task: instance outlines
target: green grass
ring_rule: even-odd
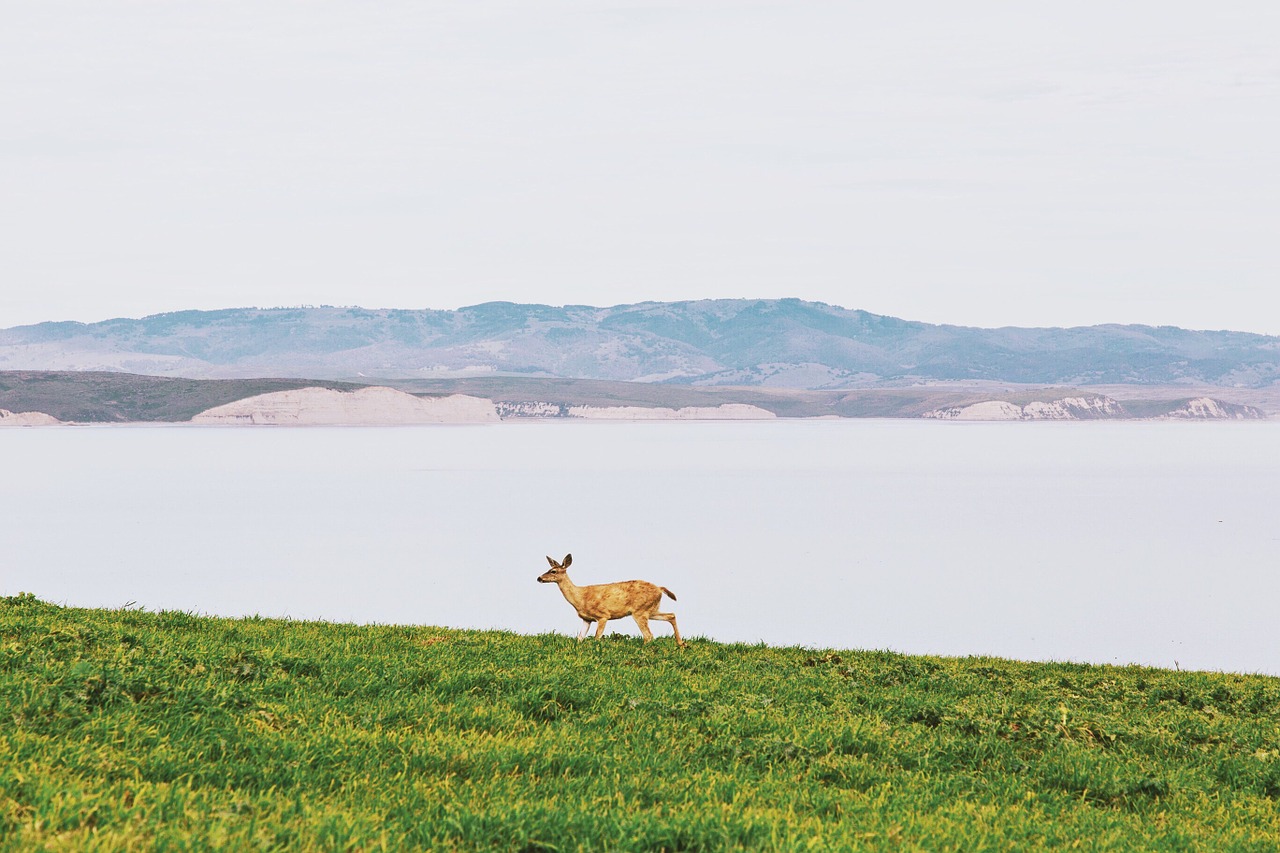
[[[1099,850],[1276,850],[1280,838],[1280,680],[1267,677],[1092,666],[719,644],[695,639],[681,652],[665,637],[646,647],[629,637],[579,644],[569,638],[427,628],[205,618],[182,613],[69,609],[21,596],[0,600],[0,848],[9,850],[318,849],[345,850],[1030,850],[1053,847]]]

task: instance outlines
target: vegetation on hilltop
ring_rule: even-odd
[[[689,649],[622,638],[579,644],[569,638],[412,627],[207,618],[181,613],[64,609],[25,595],[0,600],[0,848],[9,850],[298,849],[363,850],[991,850],[1087,847],[1096,850],[1274,850],[1280,843],[1280,680],[1266,677],[966,658],[913,657],[883,652],[831,652],[693,641]]]

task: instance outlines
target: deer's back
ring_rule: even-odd
[[[610,619],[620,618],[636,612],[648,612],[656,608],[662,594],[661,588],[649,582],[637,580],[588,586],[583,588],[583,600],[585,615],[597,619],[601,618]]]

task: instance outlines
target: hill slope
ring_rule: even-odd
[[[681,652],[665,636],[648,646],[620,637],[578,644],[569,638],[427,628],[204,618],[176,612],[78,610],[19,596],[0,600],[0,755],[0,849],[420,849],[536,851],[619,850],[976,850],[1065,848],[1082,842],[1088,850],[1270,850],[1280,843],[1280,679],[1126,668],[723,645],[695,639]]]
[[[0,371],[0,409],[43,412],[63,421],[88,422],[182,422],[208,409],[260,394],[318,386],[338,390],[351,390],[361,387],[352,383],[287,379],[194,380],[104,372],[86,372]]]
[[[270,376],[348,378],[361,374],[384,379],[486,373],[610,380],[820,388],[917,381],[991,381],[1069,385],[1104,383],[1197,383],[1261,386],[1280,378],[1280,338],[1245,333],[1139,326],[1100,326],[1066,329],[980,329],[919,323],[795,299],[645,303],[607,308],[489,303],[450,311],[370,310],[355,308],[242,309],[182,312],[88,324],[61,322],[0,330],[0,369],[109,370],[191,377]]]
[[[493,401],[502,418],[570,417],[581,407],[712,408],[735,404],[756,407],[779,417],[966,417],[966,409],[989,407],[994,400],[1009,404],[1007,409],[1038,417],[1255,419],[1280,410],[1280,389],[1211,389],[1218,398],[1186,397],[1189,387],[1128,386],[1110,393],[1126,392],[1123,400],[1067,388],[1000,388],[943,384],[902,388],[800,390],[774,387],[711,386],[499,376],[392,380],[387,384],[420,397],[442,397],[461,394]],[[354,391],[366,385],[328,380],[264,379],[220,380],[183,379],[108,372],[36,371],[0,371],[0,412],[44,413],[71,422],[180,422],[246,398],[307,387]],[[1224,399],[1247,395],[1256,406]],[[356,418],[348,422],[379,422],[373,409],[369,419]],[[1086,399],[1089,406],[1072,405]],[[386,423],[405,422],[392,417]]]

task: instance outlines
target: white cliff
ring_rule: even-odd
[[[775,414],[762,408],[746,404],[725,404],[715,407],[685,407],[678,409],[655,407],[621,406],[611,407],[579,406],[568,407],[567,412],[568,417],[607,420],[759,420],[776,418]]]
[[[1140,418],[1190,420],[1236,420],[1265,418],[1265,413],[1254,407],[1202,397],[1181,402],[1153,403],[1142,401],[1130,401],[1130,410],[1112,398],[1104,396],[1066,397],[1048,402],[1034,401],[1022,406],[1005,401],[991,400],[963,406],[937,409],[924,413],[921,417],[946,420],[999,421],[1123,419]],[[1169,406],[1164,410],[1157,408],[1152,411],[1153,406]]]
[[[1193,419],[1198,420],[1215,419],[1259,419],[1265,417],[1261,411],[1252,407],[1235,404],[1225,404],[1220,401],[1204,397],[1189,400],[1164,415],[1164,419]]]
[[[1069,397],[1051,401],[1034,401],[1022,406],[1005,401],[985,401],[964,406],[939,409],[924,413],[921,417],[948,420],[1003,421],[1034,420],[1074,420],[1115,418],[1124,416],[1123,408],[1112,398],[1101,396],[1088,397]]]
[[[45,413],[39,412],[28,412],[16,413],[0,408],[0,426],[36,426],[59,425],[61,421]]]
[[[422,398],[387,387],[369,387],[350,392],[312,388],[270,393],[243,399],[207,410],[191,418],[194,424],[256,425],[401,425],[498,422],[499,416],[492,401],[464,395],[454,395],[442,398]]]

